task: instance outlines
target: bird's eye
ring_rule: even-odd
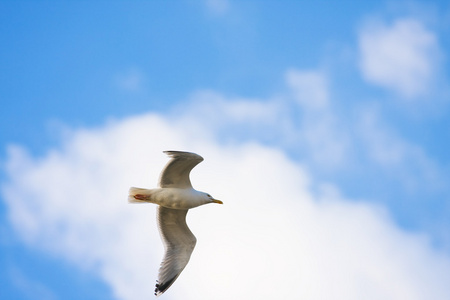
[[[211,198],[213,197],[209,194],[207,194],[207,197]]]

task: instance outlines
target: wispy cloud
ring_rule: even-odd
[[[286,74],[286,80],[294,106],[294,110],[298,111],[300,115],[291,115],[292,123],[299,123],[295,125],[296,129],[292,131],[296,137],[291,138],[291,142],[297,146],[301,145],[307,149],[306,155],[310,161],[321,167],[325,166],[334,169],[346,162],[345,156],[348,149],[348,140],[346,133],[333,110],[333,105],[329,90],[328,77],[324,71],[318,70],[300,70],[290,69]]]
[[[413,193],[423,189],[430,191],[444,188],[448,177],[441,173],[435,162],[429,157],[426,154],[422,148],[405,140],[396,133],[388,125],[384,123],[377,110],[371,109],[360,110],[357,132],[366,150],[366,155],[376,164],[385,170],[385,173],[394,178],[404,186],[409,193]]]
[[[441,50],[435,33],[427,28],[425,24],[419,20],[411,18],[400,18],[388,23],[378,19],[367,22],[359,32],[360,69],[364,78],[371,83],[393,91],[408,99],[414,98],[428,94],[433,83],[441,56]]]
[[[325,74],[317,70],[302,71],[291,69],[286,74],[286,80],[288,84],[292,89],[295,95],[295,98],[302,107],[306,109],[318,110],[327,108],[329,104],[328,84]]]

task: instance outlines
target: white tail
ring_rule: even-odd
[[[146,189],[141,188],[131,187],[129,191],[128,201],[131,203],[146,203],[151,202],[150,197],[151,199],[152,190]]]

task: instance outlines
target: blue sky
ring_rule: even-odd
[[[96,184],[107,189],[116,182],[125,185],[154,185],[165,158],[160,152],[174,146],[205,154],[204,171],[210,175],[198,184],[215,188],[225,203],[233,202],[241,190],[224,189],[235,181],[224,162],[233,157],[242,163],[242,173],[259,179],[258,170],[273,170],[280,177],[260,177],[267,187],[261,198],[276,191],[288,198],[301,198],[320,220],[297,224],[299,232],[308,224],[327,237],[316,245],[327,248],[333,236],[330,227],[336,228],[339,241],[351,248],[353,238],[368,246],[364,237],[374,232],[385,232],[375,245],[386,245],[391,260],[407,244],[416,247],[418,258],[410,254],[429,268],[407,262],[398,265],[398,279],[411,287],[417,278],[409,278],[405,269],[440,275],[441,280],[450,277],[450,273],[435,266],[450,262],[450,129],[449,98],[450,4],[447,1],[0,1],[0,100],[1,231],[0,252],[1,299],[137,299],[146,297],[145,283],[120,283],[125,269],[136,276],[147,271],[114,263],[121,256],[106,255],[98,241],[118,249],[126,242],[138,248],[142,237],[126,237],[116,240],[109,236],[115,234],[102,228],[122,222],[133,229],[134,223],[125,216],[141,217],[135,208],[126,208],[122,217],[120,203],[110,216],[97,220],[91,216],[109,203],[80,201],[79,218],[68,213],[78,209],[57,195],[78,195],[83,199],[96,199]],[[195,299],[208,298],[208,294],[189,294],[184,286],[195,285],[187,273],[177,281],[180,289],[163,296],[175,300],[177,294]],[[401,291],[372,287],[384,299],[398,299],[407,295]],[[149,287],[159,263],[160,252],[149,254]],[[349,290],[335,290],[344,300],[364,287],[349,280]],[[221,245],[220,233],[228,236],[223,224],[215,237],[217,244],[202,245],[214,252],[214,245]],[[108,196],[126,203],[126,188]],[[254,156],[272,162],[252,164],[250,149],[258,152]],[[261,215],[274,208],[269,199],[261,204]],[[312,288],[307,299],[318,299],[327,296]],[[285,201],[281,215],[288,214],[290,204],[295,207],[299,204]],[[84,223],[95,228],[83,241]],[[287,179],[284,183],[283,173],[299,179],[299,186]],[[420,287],[440,291],[439,282]],[[419,290],[409,290],[414,299],[423,299]],[[450,294],[436,294],[435,299],[450,299]],[[157,156],[153,162],[140,147]],[[267,272],[277,272],[277,266],[267,266]],[[193,265],[191,277],[201,274]],[[367,217],[367,224],[352,223]],[[333,280],[310,284],[324,286]],[[227,179],[225,186],[213,182]],[[155,229],[150,218],[148,231]],[[275,246],[267,256],[278,253]],[[134,144],[122,144],[119,137]],[[100,252],[88,250],[97,245]],[[363,227],[356,233],[349,228]]]

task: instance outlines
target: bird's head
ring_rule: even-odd
[[[210,194],[204,193],[206,198],[207,198],[208,202],[211,203],[223,204],[224,203],[220,200],[214,199]]]

